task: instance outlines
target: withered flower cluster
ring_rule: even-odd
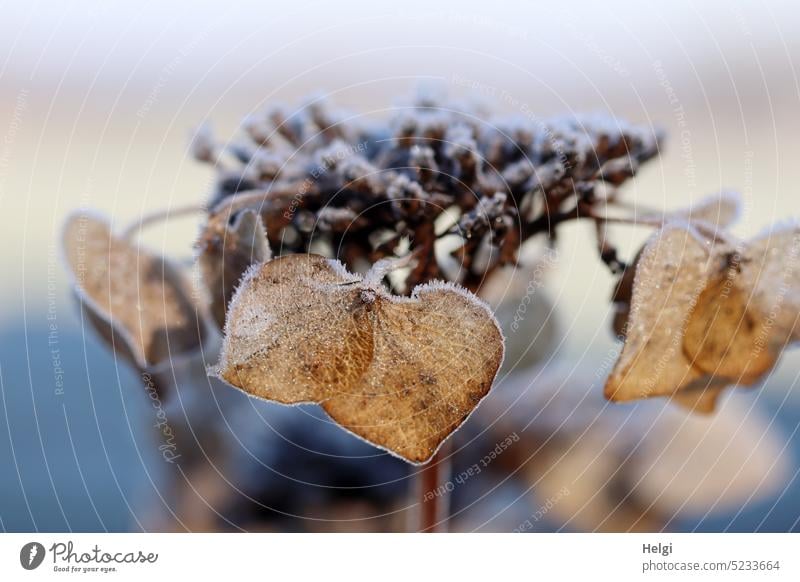
[[[204,130],[194,139],[193,150],[197,158],[217,165],[220,174],[210,203],[212,222],[217,215],[230,222],[241,209],[253,209],[262,215],[273,251],[277,254],[317,252],[338,257],[349,269],[362,272],[373,262],[410,251],[416,261],[403,280],[392,279],[393,291],[407,295],[416,285],[434,280],[454,281],[475,292],[499,265],[515,264],[520,246],[536,233],[556,237],[556,226],[565,220],[593,215],[621,183],[635,174],[640,164],[657,155],[660,135],[650,128],[603,117],[500,119],[480,111],[422,98],[407,107],[398,108],[388,121],[371,123],[330,109],[321,99],[293,111],[275,108],[247,118],[241,134],[228,143],[218,143]],[[204,252],[218,253],[224,239],[217,230],[200,242]],[[602,258],[618,267],[613,249]]]

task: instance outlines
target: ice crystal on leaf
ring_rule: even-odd
[[[348,273],[339,262],[316,255],[288,255],[250,269],[230,304],[218,376],[254,396],[288,404],[318,402],[335,421],[358,436],[415,464],[427,461],[450,434],[461,425],[489,391],[503,357],[503,337],[489,309],[473,295],[453,285],[441,283],[420,286],[408,297],[393,296],[380,284],[388,263],[378,263],[364,278]]]
[[[625,345],[605,388],[606,396],[613,400],[622,401],[658,396],[672,396],[679,404],[704,412],[711,412],[721,391],[732,385],[750,386],[758,382],[774,367],[783,349],[800,338],[797,320],[800,313],[800,229],[796,226],[785,226],[747,242],[731,245],[731,240],[711,239],[690,224],[668,224],[647,243],[637,264]]]

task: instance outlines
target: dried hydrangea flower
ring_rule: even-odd
[[[407,294],[418,284],[436,280],[452,280],[475,292],[497,267],[516,264],[518,248],[530,237],[541,234],[551,236],[560,222],[585,216],[604,203],[597,192],[613,191],[658,153],[660,134],[650,129],[595,115],[537,121],[495,118],[478,109],[459,110],[452,104],[425,96],[405,108],[398,109],[387,121],[367,124],[356,116],[339,113],[317,98],[294,110],[276,106],[247,118],[240,135],[221,147],[203,132],[191,148],[199,160],[214,164],[218,180],[212,196],[212,207],[244,193],[253,201],[260,195],[273,216],[271,220],[261,213],[276,254],[303,253],[326,247],[352,271],[365,259],[370,263],[402,254],[397,249],[406,242],[419,260],[403,279],[392,284],[395,292]],[[444,237],[458,237],[461,244],[449,251],[463,268],[451,270],[439,249]],[[434,224],[445,212],[454,215],[449,228],[437,231]]]
[[[605,388],[606,396],[615,402],[657,396],[675,396],[678,403],[703,412],[713,411],[719,393],[729,385],[753,385],[772,369],[786,345],[800,339],[797,320],[800,309],[800,229],[795,226],[784,227],[733,248],[729,242],[709,239],[687,224],[674,224],[667,226],[648,242],[639,261],[633,287],[630,318],[624,347]]]
[[[349,273],[339,262],[316,255],[288,255],[254,267],[245,276],[230,305],[220,363],[215,373],[222,379],[255,396],[287,404],[317,402],[337,423],[373,444],[416,464],[428,461],[445,439],[464,422],[490,389],[503,358],[503,336],[488,307],[471,294],[451,284],[435,283],[416,288],[410,297],[392,296],[380,283],[392,264],[382,260],[363,278]]]
[[[191,283],[180,268],[169,261],[129,241],[114,235],[105,219],[83,213],[70,216],[65,224],[62,241],[66,262],[73,278],[74,290],[91,323],[116,352],[129,360],[142,370],[151,370],[193,353],[199,348],[204,336],[204,327],[197,308],[191,299]]]

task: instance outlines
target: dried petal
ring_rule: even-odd
[[[729,385],[751,385],[761,380],[776,364],[783,349],[790,343],[800,339],[800,327],[796,324],[800,313],[800,227],[784,228],[745,244],[737,252],[725,245],[706,241],[689,226],[672,225],[667,227],[645,246],[634,281],[630,324],[625,346],[606,386],[606,397],[617,401],[671,395],[678,404],[699,412],[712,412],[722,390]]]
[[[64,255],[74,280],[76,294],[98,332],[121,354],[143,369],[148,369],[194,351],[199,347],[203,338],[203,327],[191,298],[190,282],[178,268],[162,257],[151,253],[128,241],[115,237],[104,219],[84,214],[76,214],[67,219],[63,235]]]
[[[221,378],[255,396],[287,404],[317,402],[345,429],[413,463],[427,462],[442,443],[466,419],[490,389],[503,357],[503,337],[489,309],[472,295],[453,285],[438,283],[417,287],[410,298],[393,297],[378,282],[385,265],[379,264],[363,279],[346,271],[340,263],[314,255],[288,255],[249,270],[230,305],[220,366],[216,372]]]
[[[617,402],[657,396],[670,395],[704,374],[694,369],[683,353],[683,334],[692,306],[705,287],[709,272],[714,268],[714,261],[698,235],[685,225],[674,225],[666,227],[648,242],[639,261],[633,289],[630,317],[625,345],[605,387],[606,397]]]
[[[701,223],[710,234],[714,234],[718,230],[723,230],[735,222],[741,211],[741,196],[735,192],[723,192],[709,196],[690,209],[669,213],[666,217],[665,222],[680,222]],[[644,249],[640,249],[631,264],[627,267],[619,278],[612,299],[615,311],[612,327],[616,335],[625,338],[636,268]]]
[[[211,314],[220,328],[224,328],[225,314],[236,287],[243,275],[252,264],[264,262],[271,259],[271,252],[260,215],[250,209],[245,209],[232,217],[232,224],[227,228],[221,227],[229,222],[222,217],[211,218],[200,238],[200,252],[198,259],[204,283],[209,293]]]
[[[694,366],[706,373],[732,379],[741,384],[751,384],[775,364],[775,355],[768,350],[754,350],[757,336],[767,336],[769,332],[757,309],[750,309],[750,291],[739,286],[740,274],[737,267],[732,266],[713,278],[699,296],[686,326],[683,348],[686,356],[692,361]]]

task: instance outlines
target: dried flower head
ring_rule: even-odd
[[[216,213],[223,202],[249,207],[262,215],[275,255],[315,251],[339,258],[351,271],[400,253],[405,244],[419,260],[401,281],[393,280],[394,292],[407,294],[420,283],[436,280],[454,280],[474,292],[497,267],[516,263],[520,244],[537,233],[553,236],[559,222],[592,214],[642,163],[657,154],[660,135],[653,130],[595,116],[567,119],[511,121],[489,117],[477,110],[458,110],[451,105],[426,98],[400,110],[384,123],[366,123],[337,112],[318,99],[294,111],[274,107],[247,119],[241,136],[225,145],[215,144],[204,129],[192,148],[199,160],[214,163],[219,175],[211,201]],[[461,269],[448,270],[439,248],[444,237],[457,236],[462,243],[447,251],[461,263]]]

